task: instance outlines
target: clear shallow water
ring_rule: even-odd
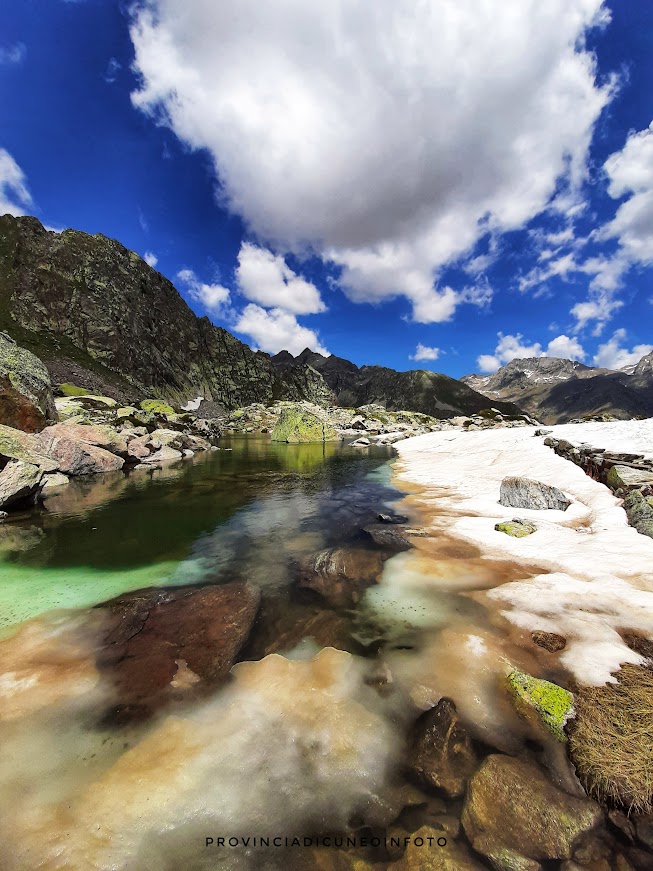
[[[79,479],[47,498],[40,512],[0,528],[0,630],[49,609],[90,606],[131,589],[162,584],[222,582],[243,576],[265,587],[287,585],[290,560],[351,538],[399,493],[389,486],[391,449],[380,447],[364,452],[335,444],[297,446],[273,443],[264,438],[222,438],[221,449],[150,473],[143,471]]]

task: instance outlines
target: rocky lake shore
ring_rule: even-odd
[[[0,765],[2,857],[8,869],[71,869],[137,868],[255,867],[364,871],[428,869],[518,871],[647,871],[653,861],[653,720],[653,548],[648,521],[653,433],[651,421],[583,424],[543,430],[530,417],[492,409],[444,419],[372,404],[351,408],[284,400],[223,411],[199,400],[176,406],[152,397],[126,405],[68,382],[52,386],[39,360],[11,346],[14,378],[5,378],[0,433],[3,582],[30,601],[30,619],[8,617],[0,644],[0,737],[14,762]],[[273,855],[264,847],[206,854],[204,836],[217,831],[243,838],[257,832],[298,836],[298,847]],[[174,561],[161,537],[177,535],[187,515],[192,524]],[[150,513],[154,556],[135,566]],[[92,570],[75,579],[87,547]],[[338,848],[318,843],[323,836],[345,839]],[[130,564],[120,569],[120,551],[130,547]],[[637,505],[629,526],[622,506]],[[229,513],[207,519],[230,499]],[[31,590],[40,577],[54,590]],[[395,449],[391,481],[384,470]]]

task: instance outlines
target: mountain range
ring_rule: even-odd
[[[447,376],[422,370],[399,372],[379,366],[359,366],[337,357],[324,357],[307,349],[296,358],[284,351],[274,357],[248,347],[224,329],[193,313],[171,282],[123,245],[102,235],[69,230],[58,233],[46,230],[35,217],[0,217],[0,329],[44,361],[55,384],[71,383],[127,402],[150,395],[181,404],[202,395],[215,408],[225,410],[282,399],[354,406],[377,402],[392,410],[418,411],[442,418],[473,413],[488,407],[488,399],[469,386]],[[506,415],[522,413],[510,400],[491,403]]]
[[[565,422],[575,418],[608,414],[621,419],[653,416],[653,351],[640,360],[636,365],[617,370],[590,367],[576,361],[546,357],[515,359],[491,375],[471,375],[463,377],[462,381],[494,402],[500,400],[513,402],[543,423],[551,424]]]

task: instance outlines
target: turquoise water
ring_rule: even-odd
[[[391,449],[380,447],[364,452],[335,443],[312,445],[274,444],[264,437],[222,439],[220,449],[151,473],[144,471],[79,479],[48,497],[40,511],[0,526],[0,630],[49,609],[91,606],[126,591],[154,585],[228,581],[242,576],[266,588],[283,588],[290,580],[291,562],[322,547],[347,540],[398,495],[389,485]]]

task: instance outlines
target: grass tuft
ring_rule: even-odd
[[[616,682],[597,687],[580,687],[575,694],[576,719],[568,726],[570,754],[580,780],[588,794],[603,804],[620,806],[629,811],[648,813],[653,811],[653,669],[627,664],[618,673]]]

